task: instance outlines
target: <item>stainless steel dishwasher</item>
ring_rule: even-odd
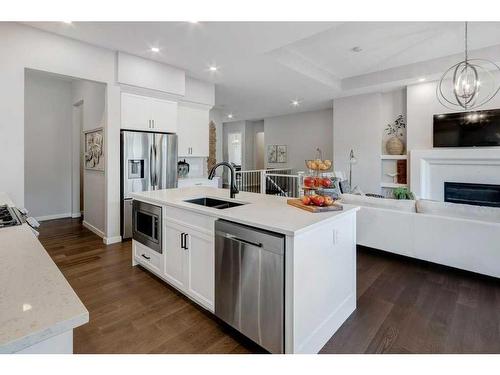
[[[285,237],[282,235],[223,220],[217,220],[215,224],[215,315],[267,350],[272,353],[284,353],[284,273]]]

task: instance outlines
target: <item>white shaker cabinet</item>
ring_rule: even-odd
[[[178,110],[178,155],[182,157],[208,157],[209,153],[209,113],[210,107],[201,105],[183,103],[179,103]]]
[[[214,308],[214,239],[213,235],[203,228],[197,229],[191,225],[180,222],[176,220],[168,219],[164,225],[165,246],[164,253],[165,260],[164,277],[169,283],[212,312]]]
[[[151,118],[149,97],[122,93],[121,98],[121,128],[135,130],[150,130],[150,124]]]
[[[122,93],[121,98],[121,128],[127,129],[166,132],[173,133],[177,133],[177,102],[128,93]]]
[[[214,309],[214,272],[215,268],[214,261],[214,237],[200,231],[189,229],[186,234],[186,246],[187,256],[185,272],[185,279],[187,283],[187,294],[196,301],[213,311]]]
[[[164,253],[165,261],[164,276],[172,285],[181,290],[185,290],[184,265],[185,251],[181,243],[183,239],[184,232],[181,226],[171,223],[167,223],[164,227],[163,231],[164,239]]]
[[[176,102],[153,98],[151,100],[151,116],[153,123],[153,130],[158,131],[172,133],[177,133],[178,111],[178,103]]]

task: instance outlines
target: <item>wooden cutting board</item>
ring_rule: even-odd
[[[313,213],[328,212],[335,211],[339,211],[343,210],[343,206],[339,203],[335,202],[333,205],[329,206],[320,207],[311,205],[304,205],[300,199],[287,199],[287,204]]]

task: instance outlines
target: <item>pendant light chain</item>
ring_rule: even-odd
[[[468,23],[466,20],[465,25],[465,61],[467,65],[468,59]]]

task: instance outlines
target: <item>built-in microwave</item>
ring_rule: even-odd
[[[153,250],[162,253],[162,207],[150,204],[141,201],[133,200],[133,231],[132,235],[133,239],[139,242]]]

